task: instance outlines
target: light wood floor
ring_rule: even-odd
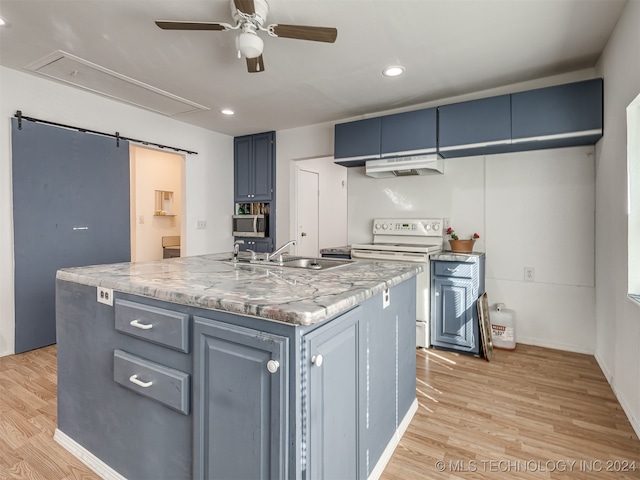
[[[495,351],[491,363],[474,357],[436,350],[417,350],[417,381],[419,409],[382,476],[383,480],[443,479],[600,479],[605,480],[640,479],[640,443],[593,357],[518,344],[516,352]],[[56,423],[56,348],[52,346],[23,354],[0,358],[0,479],[40,479],[44,480],[97,479],[96,475],[56,443],[52,438]],[[620,472],[628,461],[636,464],[636,471]]]

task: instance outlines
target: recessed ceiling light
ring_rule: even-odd
[[[233,110],[229,109],[222,109],[221,112],[222,114],[227,115],[234,115],[235,112]]]
[[[382,72],[384,76],[393,77],[401,75],[404,71],[404,67],[398,66],[393,66],[385,68]]]
[[[1,16],[0,18],[0,26],[2,26],[6,24],[6,22]]]

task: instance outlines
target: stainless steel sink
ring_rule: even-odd
[[[304,268],[314,270],[324,270],[352,263],[352,260],[327,259],[325,258],[306,258],[296,257],[298,258],[284,259],[281,265],[285,267]]]
[[[283,256],[282,262],[274,261],[265,261],[260,259],[256,260],[252,260],[248,257],[242,256],[238,256],[237,263],[248,264],[257,266],[295,268],[313,270],[325,270],[353,263],[351,260],[332,259],[307,257],[295,257]],[[222,261],[233,261],[233,258],[226,258]]]

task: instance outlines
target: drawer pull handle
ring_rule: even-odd
[[[277,372],[279,368],[279,362],[275,360],[269,360],[267,363],[267,370],[272,374]]]
[[[130,322],[131,327],[132,326],[143,330],[147,330],[153,328],[153,324],[146,324],[140,323],[138,319],[135,319]]]
[[[151,386],[153,382],[152,381],[146,382],[141,381],[137,378],[137,374],[135,374],[130,377],[129,376],[129,381],[143,388],[147,388]]]
[[[318,367],[320,367],[322,365],[323,361],[323,356],[320,354],[316,355],[315,355],[311,358],[311,362],[317,366]]]
[[[457,270],[457,268],[451,268],[447,267],[447,270],[450,272],[456,272]]]

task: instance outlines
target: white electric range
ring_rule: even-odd
[[[417,276],[416,317],[416,347],[430,347],[429,333],[430,329],[429,319],[430,315],[429,291],[430,287],[430,255],[442,251],[444,236],[444,219],[440,218],[418,219],[374,219],[372,231],[373,235],[373,244],[353,244],[351,252],[352,258],[410,262],[424,264],[424,271]]]

